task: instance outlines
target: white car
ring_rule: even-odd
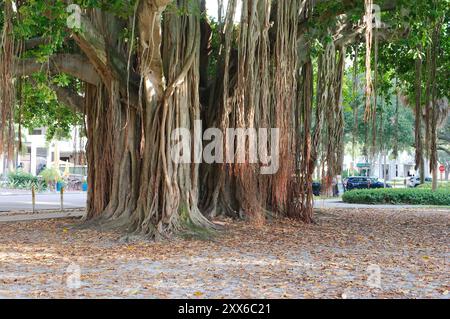
[[[408,187],[414,188],[420,185],[421,184],[420,179],[420,177],[416,176],[414,176],[410,178],[408,182]],[[426,179],[425,177],[425,182],[430,182],[433,180],[429,177],[427,177]]]

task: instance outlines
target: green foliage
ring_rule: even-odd
[[[77,0],[73,2],[77,4],[82,8],[99,8],[103,10],[114,14],[119,17],[126,19],[133,15],[134,9],[135,3],[136,5],[136,0],[125,1],[123,0]]]
[[[36,128],[43,127],[47,127],[47,140],[51,140],[54,138],[64,139],[70,137],[70,133],[72,125],[81,125],[83,117],[69,109],[58,101],[56,94],[49,86],[45,75],[41,73],[33,75],[33,82],[28,81],[23,83],[22,91],[22,105],[20,109],[16,109],[16,122],[19,122],[19,117],[23,127],[32,130]],[[54,78],[55,85],[57,83],[61,86],[67,85],[71,83],[70,77],[64,75],[59,75]]]
[[[217,67],[219,56],[219,54],[221,43],[219,31],[218,32],[219,27],[218,23],[213,19],[210,19],[209,23],[211,28],[211,43],[210,41],[211,49],[211,53],[209,59],[210,57],[208,68],[208,75],[212,78],[216,75]]]
[[[63,87],[71,87],[80,92],[79,81],[66,74],[59,74],[53,75],[47,74],[45,65],[51,56],[57,53],[72,51],[73,41],[67,40],[69,36],[69,31],[66,26],[68,14],[66,9],[67,5],[64,1],[41,1],[31,0],[20,4],[18,12],[18,18],[14,23],[14,32],[17,40],[25,41],[38,38],[48,39],[51,41],[44,41],[36,47],[22,52],[21,58],[31,58],[40,63],[44,63],[42,71],[22,78],[21,89],[18,93],[17,102],[21,106],[15,108],[15,122],[30,130],[41,127],[47,127],[47,139],[68,137],[72,126],[80,124],[82,117],[68,109],[65,105],[59,102],[52,87],[56,86]]]
[[[438,188],[443,189],[448,189],[446,190],[450,191],[450,182],[446,181],[442,181],[444,182],[438,182]],[[432,183],[427,183],[417,186],[417,188],[422,189],[431,189],[432,187]]]
[[[22,170],[18,170],[13,172],[8,173],[8,180],[12,183],[23,184],[28,181],[37,182],[38,178],[29,173],[25,172]]]
[[[45,168],[40,174],[41,177],[48,183],[53,183],[57,182],[61,180],[61,175],[58,169],[54,168]]]
[[[414,144],[414,114],[411,108],[404,105],[399,101],[398,127],[395,122],[396,110],[396,99],[395,92],[390,88],[387,80],[385,80],[383,89],[385,94],[383,99],[380,95],[377,104],[377,112],[378,116],[377,125],[377,149],[391,150],[395,144],[398,146],[399,151],[409,150]],[[364,114],[365,110],[364,99],[364,92],[360,89],[354,98],[352,91],[352,76],[350,75],[353,70],[349,69],[346,76],[343,88],[345,129],[345,142],[348,143],[352,140],[354,121],[353,107],[355,103],[358,105],[358,130],[356,140],[359,145],[363,145],[368,124],[364,122]],[[370,141],[371,133],[369,129],[368,141]],[[398,139],[397,136],[397,128],[398,130]]]
[[[437,98],[449,96],[450,80],[450,57],[448,53],[450,48],[449,33],[449,22],[448,9],[450,5],[450,1],[446,0],[431,1],[410,0],[406,1],[403,0],[397,5],[403,9],[396,11],[389,15],[389,25],[408,30],[407,36],[403,36],[387,41],[380,43],[379,58],[379,69],[381,72],[389,70],[395,71],[395,75],[400,81],[402,91],[414,105],[415,81],[415,61],[417,57],[421,57],[423,62],[422,105],[425,101],[426,68],[426,51],[432,41],[432,32],[435,25],[439,22],[443,22],[440,38],[441,38],[440,44],[441,52],[438,58],[437,79]]]
[[[29,173],[27,173],[21,170],[17,170],[8,174],[8,184],[10,188],[15,189],[26,189],[30,190],[34,186],[37,191],[41,191],[46,190],[46,183],[42,181],[38,178]]]
[[[342,178],[346,178],[352,176],[357,176],[359,175],[359,171],[354,169],[352,170],[344,170],[342,173]]]
[[[53,39],[30,52],[41,61],[45,61],[47,57],[51,55],[62,47],[65,37],[68,35],[66,25],[66,19],[68,15],[65,9],[67,5],[62,1],[53,1],[50,5],[48,1],[42,1],[30,0],[24,5],[22,4],[19,9],[20,17],[14,25],[14,31],[17,38],[24,39],[29,39],[37,37],[47,37]]]
[[[400,204],[409,205],[429,205],[450,206],[450,189],[442,189],[434,192],[430,189],[422,189],[412,188],[410,189],[385,189],[363,190],[355,190],[346,192],[343,196],[343,201],[347,203],[364,204],[392,204],[396,205]]]

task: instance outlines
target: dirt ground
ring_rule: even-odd
[[[388,298],[450,298],[450,210],[440,209],[391,210],[323,209],[316,214],[316,225],[307,225],[287,220],[272,221],[263,226],[256,226],[241,222],[224,221],[224,230],[210,241],[176,239],[169,242],[147,242],[127,243],[120,240],[121,234],[74,227],[79,221],[70,219],[5,223],[0,223],[0,298]]]

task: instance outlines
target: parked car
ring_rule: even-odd
[[[374,177],[370,177],[359,176],[355,177],[350,177],[344,180],[344,191],[348,191],[356,189],[374,189],[383,188],[385,187],[384,182]],[[391,188],[392,186],[391,185],[386,183],[386,188]]]
[[[313,195],[316,196],[320,196],[321,188],[321,183],[319,182],[314,182],[312,183],[312,187]]]
[[[322,184],[319,182],[314,182],[312,183],[312,187],[313,195],[316,196],[320,196],[322,193]],[[332,186],[333,192],[333,196],[339,196],[339,191],[337,186],[336,183],[333,183]]]
[[[419,176],[412,176],[408,181],[408,187],[414,188],[415,187],[419,186],[421,184]],[[428,177],[426,177],[425,180],[425,182],[432,182],[432,178]]]

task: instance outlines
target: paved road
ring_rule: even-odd
[[[13,211],[29,211],[32,209],[31,194],[8,194],[2,193],[0,196],[0,212]],[[316,199],[313,207],[320,208],[365,208],[392,209],[415,208],[422,206],[402,205],[372,205],[350,204],[344,203],[339,199]],[[36,210],[55,210],[60,208],[60,195],[56,193],[54,194],[36,194]],[[68,193],[64,194],[64,208],[70,209],[77,208],[82,208],[86,207],[86,193],[77,192],[79,193]]]
[[[0,212],[11,211],[32,210],[32,203],[31,194],[5,194],[0,196]],[[41,210],[60,209],[60,196],[58,192],[54,194],[36,194],[36,210]],[[84,208],[86,205],[86,193],[80,193],[68,193],[64,194],[64,208],[70,209],[75,208]]]

